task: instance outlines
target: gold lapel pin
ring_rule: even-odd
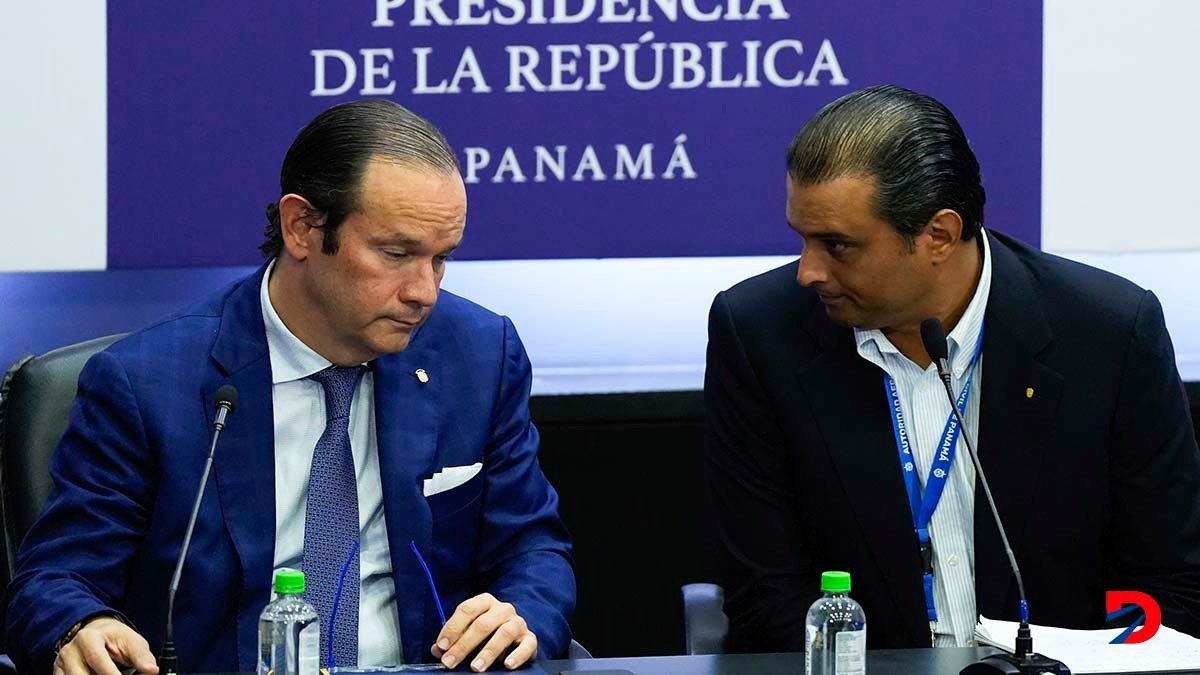
[[[430,379],[428,373],[423,368],[419,368],[414,373],[420,383],[424,384],[428,383]]]
[[[1027,399],[1031,399],[1034,395],[1034,389],[1032,388],[1028,388],[1025,390],[1025,394]]]

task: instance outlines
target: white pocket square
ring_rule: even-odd
[[[423,494],[427,497],[461,486],[479,473],[482,467],[482,463],[476,463],[471,465],[461,466],[447,466],[436,472],[430,478],[423,480]]]

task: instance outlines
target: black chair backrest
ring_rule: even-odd
[[[79,374],[88,359],[124,336],[112,335],[60,348],[40,356],[21,360],[5,375],[6,391],[0,393],[0,513],[3,521],[6,572],[12,570],[19,545],[41,511],[51,489],[49,470],[50,457],[67,426],[71,405],[76,393]],[[6,588],[9,577],[7,572],[2,583]]]

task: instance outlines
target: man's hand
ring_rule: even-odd
[[[68,643],[62,647],[54,663],[53,675],[120,675],[119,667],[134,666],[139,673],[157,674],[159,669],[146,640],[123,622],[110,616],[101,616],[88,621]]]
[[[483,672],[502,654],[511,647],[515,646],[504,660],[504,666],[511,670],[519,667],[533,658],[537,651],[537,636],[529,630],[524,619],[517,614],[512,604],[502,602],[490,594],[483,593],[461,603],[442,629],[431,652],[448,668],[453,668],[460,663],[479,645],[485,644],[469,666],[476,672]]]

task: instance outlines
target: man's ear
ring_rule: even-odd
[[[320,250],[323,233],[320,228],[322,219],[317,210],[303,197],[290,192],[279,200],[279,213],[281,234],[284,248],[290,256],[297,260],[303,260]]]
[[[942,263],[953,254],[961,240],[963,229],[963,222],[961,217],[956,211],[949,209],[940,209],[931,219],[927,225],[924,233],[929,237],[930,260],[935,264]]]

